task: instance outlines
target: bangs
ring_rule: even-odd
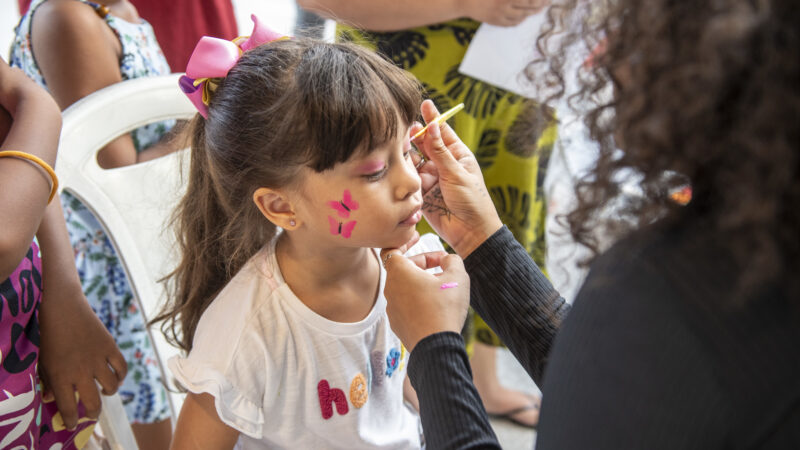
[[[296,81],[303,95],[301,108],[305,109],[309,122],[301,127],[307,130],[305,152],[308,166],[318,172],[332,168],[335,164],[345,162],[356,154],[365,154],[397,138],[399,126],[410,125],[417,116],[417,111],[421,102],[421,87],[413,77],[376,54],[353,44],[320,44],[311,47],[306,51],[296,69]]]

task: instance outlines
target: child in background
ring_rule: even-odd
[[[58,181],[52,172],[61,124],[58,107],[49,95],[17,69],[12,69],[0,59],[0,198],[2,241],[0,248],[0,406],[0,448],[80,448],[89,440],[101,406],[96,379],[106,394],[115,393],[126,372],[125,362],[112,338],[91,310],[81,291],[59,201],[53,201]],[[76,404],[76,392],[81,400]]]
[[[204,116],[195,119],[188,190],[177,213],[183,258],[173,277],[175,296],[164,316],[168,330],[188,355],[169,361],[174,376],[189,392],[176,426],[174,448],[245,448],[420,448],[419,417],[404,405],[403,392],[408,354],[390,327],[385,313],[384,272],[374,248],[405,244],[416,235],[415,226],[421,217],[420,178],[410,158],[410,133],[420,99],[420,88],[412,77],[373,53],[354,45],[281,38],[257,26],[251,38],[238,45],[217,39],[203,38],[194,52],[182,85]],[[451,291],[467,296],[468,282]]]
[[[168,74],[170,70],[148,23],[140,19],[133,5],[126,0],[99,0],[102,4],[79,0],[34,0],[28,12],[20,19],[11,53],[11,64],[24,70],[27,75],[49,91],[62,110],[89,94],[122,80]],[[119,392],[140,448],[157,450],[168,448],[171,435],[170,410],[156,357],[148,336],[144,319],[138,307],[118,256],[98,221],[84,205],[66,191],[61,198],[74,255],[84,292],[94,310],[112,334],[127,360],[129,374]],[[98,162],[105,168],[119,167],[155,158],[172,149],[162,138],[175,122],[171,121],[151,124],[122,135],[107,145],[98,155]]]

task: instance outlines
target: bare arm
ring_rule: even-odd
[[[304,9],[312,11],[322,16],[360,28],[375,31],[394,31],[439,23],[458,18],[467,17],[482,22],[503,26],[516,25],[528,16],[537,12],[549,2],[545,0],[409,0],[402,1],[381,0],[298,0],[298,4]]]
[[[31,38],[36,59],[49,90],[62,110],[84,97],[103,88],[122,81],[119,65],[121,46],[115,34],[90,6],[79,2],[55,0],[45,3],[38,9],[33,21]],[[138,155],[130,134],[126,133],[109,143],[98,155],[98,163],[105,168],[119,167],[163,156],[175,148],[165,143],[159,143]]]
[[[199,394],[189,393],[184,402],[177,423],[171,447],[172,450],[193,449],[201,448],[210,450],[223,449],[232,449],[236,442],[239,435],[238,431],[224,424],[218,416],[214,404],[214,397],[205,393]]]
[[[36,155],[52,166],[54,165],[61,124],[59,109],[47,93],[17,69],[10,68],[4,61],[0,60],[0,146],[0,150],[17,150]],[[42,170],[30,162],[10,157],[0,158],[0,208],[7,213],[0,215],[0,271],[0,280],[6,279],[15,269],[25,254],[43,217],[51,185],[50,177]]]
[[[95,380],[99,382],[105,394],[114,394],[127,373],[126,363],[115,342],[91,308],[82,291],[60,203],[57,198],[48,206],[37,233],[42,253],[43,295],[39,316],[41,333],[40,370],[48,395],[54,395],[65,424],[68,428],[76,425],[78,418],[74,392],[77,391],[89,417],[97,419],[100,409],[100,400]]]

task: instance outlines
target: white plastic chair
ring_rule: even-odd
[[[164,285],[158,281],[171,270],[177,262],[175,239],[167,223],[174,207],[186,188],[182,174],[188,173],[188,151],[182,150],[152,161],[110,170],[103,169],[97,164],[96,153],[115,138],[145,124],[168,119],[189,119],[196,111],[178,87],[179,73],[167,76],[137,79],[123,82],[98,91],[75,103],[63,112],[63,126],[56,168],[61,188],[73,194],[89,208],[104,227],[120,258],[136,299],[147,321],[159,311],[165,299]],[[104,397],[101,425],[109,441],[116,440],[118,448],[135,449],[136,445],[118,396]],[[164,364],[169,357],[178,353],[177,349],[169,345],[158,327],[150,327],[149,334],[159,360],[163,378],[168,386],[173,425],[184,396],[176,392]]]

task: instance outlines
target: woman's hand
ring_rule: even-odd
[[[398,249],[385,249],[380,253],[387,273],[384,294],[387,300],[387,313],[392,329],[410,352],[420,340],[432,334],[445,331],[460,333],[466,318],[469,302],[469,279],[461,259],[457,256],[442,251],[420,254],[406,259]],[[441,267],[442,273],[435,275],[425,272],[425,268]]]
[[[502,227],[502,223],[498,215],[484,182],[478,163],[471,151],[463,144],[455,133],[447,124],[430,126],[424,135],[413,141],[424,153],[428,160],[418,168],[422,182],[423,204],[422,210],[425,218],[438,234],[464,259],[489,237]],[[422,115],[427,122],[433,121],[439,114],[432,101],[426,100],[421,106]],[[411,129],[412,135],[420,129],[421,125],[417,124]]]
[[[529,16],[537,13],[549,4],[550,0],[464,0],[462,3],[467,17],[469,17],[477,21],[499,26],[513,26],[518,24],[524,20]]]

